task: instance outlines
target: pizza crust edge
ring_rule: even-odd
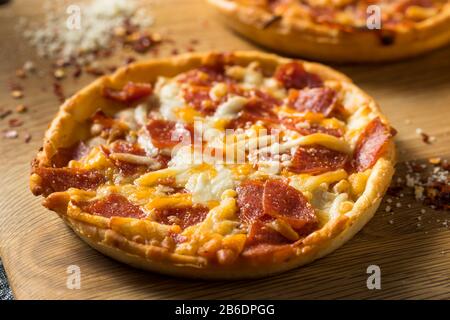
[[[312,233],[295,246],[297,255],[283,262],[269,263],[246,261],[227,266],[206,265],[203,258],[170,253],[160,247],[141,244],[128,239],[109,227],[104,217],[96,217],[97,223],[93,224],[75,219],[67,214],[69,195],[65,192],[55,192],[46,199],[52,198],[52,210],[58,213],[80,238],[102,253],[115,259],[138,268],[176,276],[209,279],[224,279],[257,278],[285,271],[311,262],[333,251],[350,239],[371,219],[379,205],[393,175],[396,156],[394,143],[391,139],[386,152],[373,167],[364,192],[355,203],[352,210],[329,222],[320,229]],[[192,53],[176,57],[135,63],[119,70],[111,76],[104,76],[78,92],[64,103],[45,134],[43,150],[38,153],[35,162],[36,166],[45,166],[56,152],[57,148],[67,146],[81,138],[77,131],[72,130],[84,122],[100,106],[113,103],[101,97],[100,91],[103,86],[121,87],[128,81],[146,82],[155,80],[158,75],[174,75],[199,65],[206,60],[211,53]],[[369,100],[369,107],[388,125],[387,119],[382,115],[373,99],[352,84],[350,79],[340,73],[320,64],[304,62],[306,70],[319,74],[323,79],[334,79],[346,83]],[[237,63],[248,63],[255,60],[260,62],[263,68],[273,69],[279,64],[292,61],[272,54],[248,51],[241,52],[237,51],[232,53]],[[37,186],[32,175],[30,179],[31,190]]]

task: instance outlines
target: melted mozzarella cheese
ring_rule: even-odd
[[[319,175],[313,176],[307,174],[303,174],[297,175],[291,177],[290,185],[299,190],[303,192],[312,192],[322,184],[330,184],[347,178],[347,174],[345,170],[340,169],[338,170],[324,173]]]
[[[160,78],[159,82],[156,87],[159,88],[159,92],[160,112],[163,117],[169,120],[178,120],[175,113],[175,110],[184,107],[185,103],[181,95],[181,86],[177,82],[171,81],[173,82],[167,82],[164,78]]]
[[[251,62],[245,69],[243,81],[243,84],[247,86],[248,87],[254,87],[259,86],[263,83],[264,79],[263,75],[260,69],[259,63],[255,62]]]
[[[188,191],[192,193],[192,201],[198,203],[206,203],[210,201],[216,201],[220,200],[222,194],[225,190],[234,188],[234,183],[233,176],[230,170],[222,167],[213,171],[211,170],[204,171],[197,174],[192,174],[189,178],[185,186]]]
[[[315,133],[313,134],[299,137],[299,138],[282,143],[273,143],[268,147],[259,149],[260,152],[281,153],[285,152],[295,147],[309,145],[318,144],[326,147],[330,149],[349,154],[353,151],[352,150],[348,143],[344,140],[327,134],[319,133]]]
[[[143,132],[139,134],[137,141],[140,147],[145,150],[146,154],[150,156],[154,156],[158,155],[158,150],[153,144],[150,136],[146,133]]]
[[[225,118],[235,117],[239,111],[241,111],[244,106],[248,101],[248,99],[240,96],[235,96],[231,97],[225,102],[219,105],[214,115],[215,118],[222,118],[227,117]]]

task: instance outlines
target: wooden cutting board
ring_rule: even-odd
[[[250,281],[209,282],[177,279],[136,270],[116,262],[98,253],[79,240],[53,212],[48,211],[40,205],[41,199],[32,196],[28,188],[29,163],[40,146],[44,131],[57,110],[59,103],[52,92],[52,80],[48,73],[48,61],[37,58],[35,50],[22,41],[22,34],[14,28],[19,17],[25,16],[32,20],[41,18],[43,9],[33,0],[16,0],[0,8],[0,107],[14,108],[19,102],[29,106],[29,111],[20,116],[12,115],[0,121],[1,130],[7,128],[8,119],[16,117],[24,120],[24,125],[18,129],[20,136],[14,140],[0,139],[0,170],[1,174],[0,199],[0,251],[15,297],[19,299],[179,299],[202,298],[226,299],[245,298],[249,299],[348,298],[383,299],[406,298],[450,298],[450,230],[441,223],[450,218],[450,213],[427,209],[425,214],[419,213],[422,207],[407,197],[401,199],[402,208],[394,208],[394,214],[386,213],[383,205],[369,224],[349,242],[332,254],[308,266],[269,278]],[[450,158],[450,47],[416,59],[397,63],[367,66],[336,66],[376,99],[399,132],[397,138],[400,160],[423,159],[434,156]],[[212,10],[201,1],[176,0],[144,1],[156,19],[154,28],[173,39],[174,43],[161,46],[160,56],[168,55],[175,47],[181,52],[192,49],[207,50],[260,49],[240,38],[222,26]],[[6,83],[14,78],[14,71],[30,58],[44,74],[20,80],[25,89],[25,97],[20,101],[11,99]],[[67,267],[75,264],[81,268],[81,289],[72,291],[66,287]],[[381,290],[368,290],[366,286],[368,265],[378,265],[381,270]],[[91,75],[74,80],[70,77],[63,81],[64,90],[68,96],[94,79]],[[415,132],[418,127],[438,139],[431,145],[424,144]],[[32,134],[32,140],[27,145],[24,141],[26,131]],[[148,54],[140,58],[152,58],[154,54]],[[416,226],[421,215],[421,227]]]

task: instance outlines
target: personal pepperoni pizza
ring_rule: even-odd
[[[394,171],[395,153],[393,139],[395,133],[373,99],[360,90],[345,76],[325,66],[256,52],[234,52],[225,54],[213,53],[193,54],[132,64],[109,76],[102,77],[65,102],[46,133],[43,147],[33,162],[30,180],[32,193],[45,197],[44,206],[58,213],[71,228],[90,245],[107,255],[136,267],[168,274],[204,278],[244,278],[259,277],[287,270],[312,261],[334,250],[353,236],[374,215]]]
[[[315,60],[343,62],[373,62],[399,59],[417,55],[445,45],[450,42],[450,0],[444,0],[208,0],[220,13],[227,25],[251,40],[274,50]]]

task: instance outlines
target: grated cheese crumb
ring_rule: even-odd
[[[94,0],[86,4],[79,4],[80,12],[79,27],[74,24],[71,28],[67,25],[69,16],[66,12],[68,4],[64,2],[56,4],[52,1],[44,3],[46,14],[43,24],[37,25],[31,25],[26,22],[22,22],[21,25],[26,25],[23,35],[36,49],[39,56],[53,58],[60,58],[67,62],[71,59],[76,59],[78,63],[85,64],[95,60],[95,53],[99,50],[103,50],[110,49],[112,37],[116,34],[113,32],[127,24],[144,28],[149,27],[153,22],[153,17],[141,9],[139,9],[135,0]]]

